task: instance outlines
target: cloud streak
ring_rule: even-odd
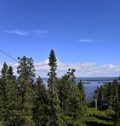
[[[86,44],[84,43],[90,44],[94,43],[94,41],[90,39],[80,39],[79,42],[80,43]]]
[[[46,30],[33,30],[29,31],[25,30],[14,29],[12,30],[8,30],[2,31],[7,34],[12,34],[10,35],[14,34],[12,35],[26,36],[32,35],[35,36],[42,36],[48,34],[48,31]]]
[[[14,34],[22,36],[28,36],[29,35],[28,31],[20,30],[16,30],[18,29],[14,30],[6,30],[3,32],[10,34]]]

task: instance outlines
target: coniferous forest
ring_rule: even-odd
[[[120,126],[120,85],[117,79],[114,82],[106,84],[96,89],[93,98],[93,102],[89,104],[86,103],[86,98],[84,86],[81,80],[78,83],[76,80],[75,73],[75,69],[70,68],[61,78],[57,78],[57,61],[56,56],[54,50],[51,50],[48,58],[49,62],[48,64],[50,69],[48,73],[46,73],[48,76],[48,86],[46,87],[40,75],[35,81],[35,72],[34,63],[32,58],[27,58],[26,56],[18,57],[18,61],[19,65],[18,64],[17,70],[18,76],[15,76],[12,67],[7,65],[5,62],[1,70],[0,85],[0,126]]]

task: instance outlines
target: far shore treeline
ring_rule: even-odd
[[[17,77],[14,75],[13,68],[4,63],[1,70],[0,85],[0,126],[98,126],[106,126],[119,125],[120,113],[120,86],[119,82],[115,81],[100,87],[95,92],[92,103],[87,106],[84,87],[82,81],[77,81],[75,74],[75,69],[71,68],[59,79],[56,72],[57,68],[57,61],[56,56],[54,50],[51,50],[49,56],[49,62],[48,64],[50,68],[49,72],[47,73],[48,77],[48,87],[45,86],[41,77],[39,76],[35,82],[34,80],[35,76],[35,71],[33,59],[25,56],[21,57],[18,57],[18,61],[19,65],[18,64],[17,71],[18,75]],[[107,113],[105,112],[110,112],[110,118],[106,115],[105,117],[97,119],[98,116],[94,117],[98,112],[99,116],[101,111]],[[95,111],[90,108],[95,106],[97,107]]]

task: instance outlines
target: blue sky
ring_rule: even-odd
[[[120,57],[119,53],[120,43],[120,1],[118,0],[0,0],[0,49],[6,52],[15,58],[22,56],[33,57],[35,63],[39,64],[40,68],[38,73],[44,70],[42,66],[47,67],[47,66],[42,65],[47,63],[46,61],[49,55],[50,50],[54,49],[55,52],[61,66],[62,67],[58,68],[59,73],[63,73],[68,67],[75,67],[77,70],[77,76],[117,76],[120,72]],[[5,61],[9,63],[15,63],[14,61],[0,52],[0,62],[1,64]],[[79,75],[79,72],[84,73]],[[90,72],[88,69],[89,66]],[[40,73],[43,75],[43,72]]]

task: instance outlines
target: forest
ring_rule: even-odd
[[[21,57],[18,57],[18,62],[19,64],[17,68],[17,72],[18,76],[14,75],[14,72],[12,66],[8,66],[5,61],[1,70],[0,83],[0,126],[120,126],[120,84],[118,80],[114,80],[113,82],[105,84],[95,90],[92,102],[88,104],[86,102],[86,97],[84,85],[82,81],[77,82],[75,75],[75,69],[71,68],[60,78],[57,77],[57,59],[54,50],[51,50],[48,58],[49,60],[48,64],[50,69],[48,73],[46,73],[48,76],[48,86],[46,87],[43,80],[40,76],[36,79],[34,64],[33,59],[25,56]]]

